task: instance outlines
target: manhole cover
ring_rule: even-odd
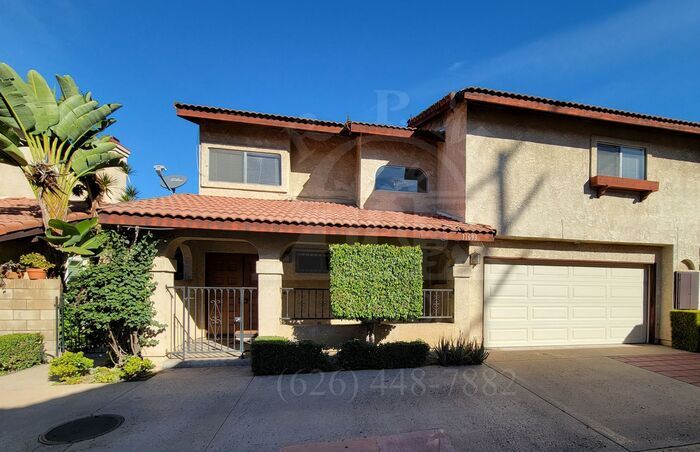
[[[112,431],[119,427],[125,421],[122,416],[110,414],[105,414],[81,418],[65,423],[53,428],[39,437],[39,442],[49,445],[64,444],[69,444],[94,438],[103,435]]]

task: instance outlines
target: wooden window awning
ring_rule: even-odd
[[[598,198],[610,190],[615,190],[631,192],[638,192],[641,201],[645,199],[652,193],[659,190],[659,181],[653,181],[598,175],[590,178],[589,183],[591,188],[596,190]]]

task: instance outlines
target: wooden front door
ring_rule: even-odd
[[[224,324],[222,329],[223,333],[232,335],[238,328],[235,321],[235,317],[243,317],[244,331],[256,331],[258,326],[257,279],[255,268],[258,256],[251,254],[215,253],[207,253],[205,257],[205,285],[209,287],[246,288],[255,288],[255,290],[248,290],[238,291],[228,290],[217,293],[222,299],[221,313]],[[241,313],[240,295],[243,295],[243,312]],[[209,319],[212,314],[208,314]]]

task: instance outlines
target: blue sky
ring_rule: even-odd
[[[700,121],[700,2],[692,0],[655,1],[509,2],[356,2],[322,6],[310,2],[152,1],[89,2],[0,0],[3,4],[0,27],[3,32],[3,51],[0,58],[23,74],[32,67],[48,77],[57,73],[73,75],[83,89],[89,89],[99,101],[124,103],[110,132],[132,150],[133,180],[144,198],[164,194],[151,167],[157,163],[167,165],[169,174],[185,174],[191,178],[183,191],[196,192],[197,126],[175,116],[172,102],[177,101],[336,120],[386,121],[399,124],[451,90],[475,85]],[[379,97],[388,96],[384,109]]]

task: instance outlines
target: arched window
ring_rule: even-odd
[[[180,248],[178,248],[175,253],[174,258],[176,265],[176,271],[174,277],[175,280],[184,280],[184,261],[183,254]]]
[[[375,190],[382,190],[404,192],[427,193],[427,178],[425,174],[421,169],[399,166],[386,165],[380,168],[376,173],[375,186]]]

